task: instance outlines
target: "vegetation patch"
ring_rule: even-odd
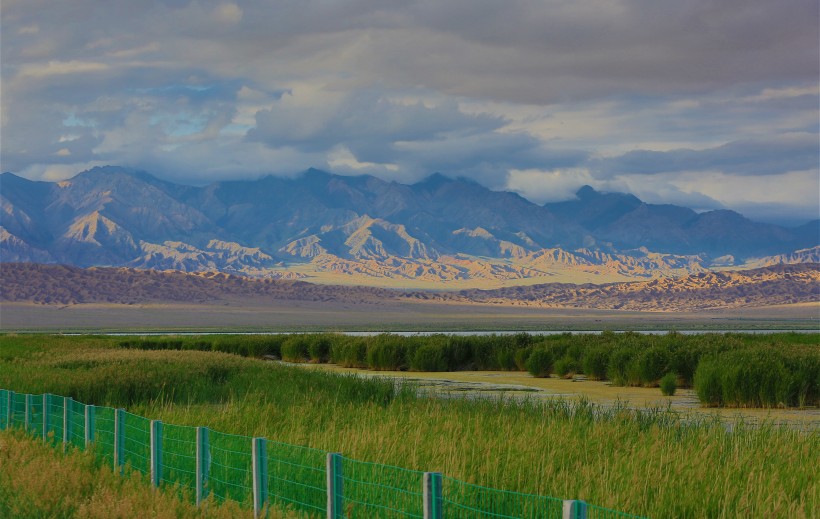
[[[247,516],[247,510],[242,510],[237,503],[229,501],[220,504],[210,498],[200,509],[193,505],[182,489],[173,486],[151,491],[148,480],[139,473],[128,469],[121,475],[115,473],[109,465],[100,463],[93,451],[70,450],[66,453],[45,445],[42,440],[34,439],[20,431],[2,431],[0,435],[0,516],[10,518],[51,518],[126,519],[144,517],[167,519],[228,518]],[[279,518],[287,515],[273,510],[269,517]]]
[[[815,477],[820,443],[819,433],[772,426],[725,425],[718,420],[695,415],[682,417],[665,409],[634,410],[624,405],[603,407],[584,402],[489,399],[439,399],[416,394],[413,387],[377,377],[358,377],[290,367],[212,351],[186,351],[185,343],[216,343],[216,338],[184,338],[180,351],[146,351],[119,347],[124,339],[92,337],[0,336],[0,365],[0,386],[18,392],[63,394],[91,404],[125,407],[129,412],[171,424],[208,427],[224,433],[254,436],[341,453],[351,458],[420,470],[437,471],[468,483],[526,493],[580,499],[600,506],[648,517],[811,517],[820,506],[820,481]],[[515,348],[559,352],[566,338],[551,343],[538,339]],[[446,361],[477,365],[464,351],[452,348]],[[583,354],[567,347],[561,356]],[[448,339],[439,337],[432,344],[448,344]],[[208,371],[212,366],[223,366],[227,371]],[[95,382],[106,375],[107,386]],[[121,376],[111,376],[112,365]]]
[[[439,335],[406,337],[388,334],[363,337],[319,333],[270,336],[211,336],[141,340],[126,339],[119,342],[123,348],[154,350],[162,349],[220,351],[248,357],[275,357],[291,362],[330,362],[346,367],[380,370],[440,371],[477,370],[527,371],[537,377],[585,375],[588,379],[609,380],[615,385],[658,387],[664,377],[674,373],[677,388],[695,388],[702,403],[711,406],[760,407],[800,407],[820,405],[820,334],[785,333],[756,335],[739,333],[688,335],[673,333],[658,335],[604,332],[599,334],[532,335],[528,334],[467,336]],[[695,373],[699,370],[700,385],[695,383]],[[766,384],[760,391],[752,390],[761,384]]]

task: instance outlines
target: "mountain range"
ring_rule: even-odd
[[[136,170],[110,166],[91,169],[61,182],[30,181],[12,173],[0,174],[0,257],[3,262],[59,263],[78,266],[124,266],[147,269],[241,273],[260,277],[307,278],[323,273],[359,279],[456,280],[541,280],[569,271],[609,276],[608,280],[683,275],[720,267],[753,266],[820,261],[820,219],[792,228],[752,221],[733,211],[719,210],[700,213],[682,206],[647,204],[631,194],[599,192],[585,185],[573,200],[537,205],[514,193],[493,191],[472,181],[435,174],[411,186],[370,176],[340,176],[313,169],[291,178],[269,176],[254,180],[216,182],[205,186],[179,185]]]
[[[579,285],[563,283],[552,283],[485,290],[439,291],[394,290],[375,287],[323,285],[290,280],[257,279],[215,272],[185,273],[174,271],[163,272],[128,268],[98,267],[84,269],[61,265],[42,265],[27,263],[5,263],[0,281],[0,302],[58,306],[82,304],[102,304],[125,305],[161,304],[227,305],[239,308],[302,301],[370,306],[369,311],[377,311],[380,306],[400,301],[411,301],[418,304],[495,305],[547,308],[589,308],[605,310],[672,311],[699,311],[717,309],[765,307],[775,305],[816,304],[820,299],[820,264],[780,265],[738,272],[705,272],[672,279],[666,278],[635,282]]]

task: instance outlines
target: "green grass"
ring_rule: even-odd
[[[217,352],[189,351],[151,351],[119,348],[120,339],[94,337],[4,336],[0,338],[0,386],[19,392],[63,394],[97,405],[125,406],[129,412],[173,424],[208,427],[226,433],[266,437],[273,440],[343,453],[347,457],[419,470],[437,471],[469,483],[527,493],[582,499],[599,506],[650,517],[811,517],[820,507],[820,484],[815,471],[820,462],[820,434],[766,425],[753,427],[738,423],[729,428],[715,420],[690,416],[683,419],[665,410],[634,411],[624,406],[605,408],[587,403],[481,400],[445,400],[417,397],[411,389],[389,381],[290,368]]]
[[[820,406],[820,334],[784,333],[762,335],[730,333],[726,334],[684,335],[677,333],[654,335],[603,332],[599,334],[537,336],[524,333],[509,335],[460,336],[444,335],[405,337],[389,334],[366,337],[357,337],[338,334],[307,334],[268,336],[236,336],[166,337],[121,340],[120,345],[125,348],[155,350],[191,350],[220,351],[253,357],[272,356],[292,362],[332,362],[341,366],[378,370],[445,371],[470,370],[526,370],[539,376],[557,375],[561,377],[583,374],[592,379],[609,380],[618,385],[657,387],[664,376],[673,373],[681,387],[694,387],[696,378],[709,390],[697,390],[702,403],[712,406],[755,407]],[[763,393],[748,391],[743,384],[755,387],[760,383],[769,384]],[[745,367],[759,364],[760,370],[749,372]],[[700,377],[694,376],[703,362],[704,366]],[[785,380],[777,388],[774,380]]]

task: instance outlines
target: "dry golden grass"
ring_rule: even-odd
[[[241,508],[234,502],[217,503],[208,501],[199,509],[172,487],[150,491],[148,481],[139,474],[127,471],[124,475],[118,475],[107,465],[100,465],[91,453],[72,450],[64,453],[18,431],[5,431],[0,434],[0,516],[19,518],[47,518],[130,519],[138,517],[164,519],[252,517],[252,512]],[[273,511],[270,517],[279,518],[287,515]]]

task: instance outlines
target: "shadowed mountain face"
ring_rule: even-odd
[[[547,204],[543,206],[564,222],[577,222],[600,242],[606,242],[619,249],[647,248],[654,251],[682,254],[707,255],[714,258],[730,254],[739,260],[783,253],[777,251],[804,249],[820,244],[820,226],[816,220],[797,228],[786,228],[776,225],[754,222],[733,211],[719,210],[700,213],[681,206],[648,204],[629,194],[615,193],[599,193],[587,185],[578,191],[576,200]]]
[[[435,175],[409,186],[368,176],[342,177],[311,169],[294,178],[265,177],[257,180],[221,182],[202,187],[176,185],[145,174],[113,166],[84,171],[70,180],[54,183],[29,181],[5,172],[0,179],[0,250],[2,261],[57,262],[81,266],[109,265],[193,271],[212,270],[258,274],[287,263],[312,262],[319,267],[360,271],[401,271],[410,277],[431,272],[502,272],[509,277],[524,277],[558,263],[568,266],[602,264],[644,276],[672,267],[697,272],[712,264],[738,264],[752,257],[801,258],[793,251],[817,246],[820,240],[818,221],[793,229],[751,221],[732,211],[695,212],[685,207],[647,204],[630,194],[600,193],[587,186],[578,191],[576,200],[538,206],[513,193],[492,191],[474,182]],[[461,266],[461,262],[475,256],[505,264]]]

